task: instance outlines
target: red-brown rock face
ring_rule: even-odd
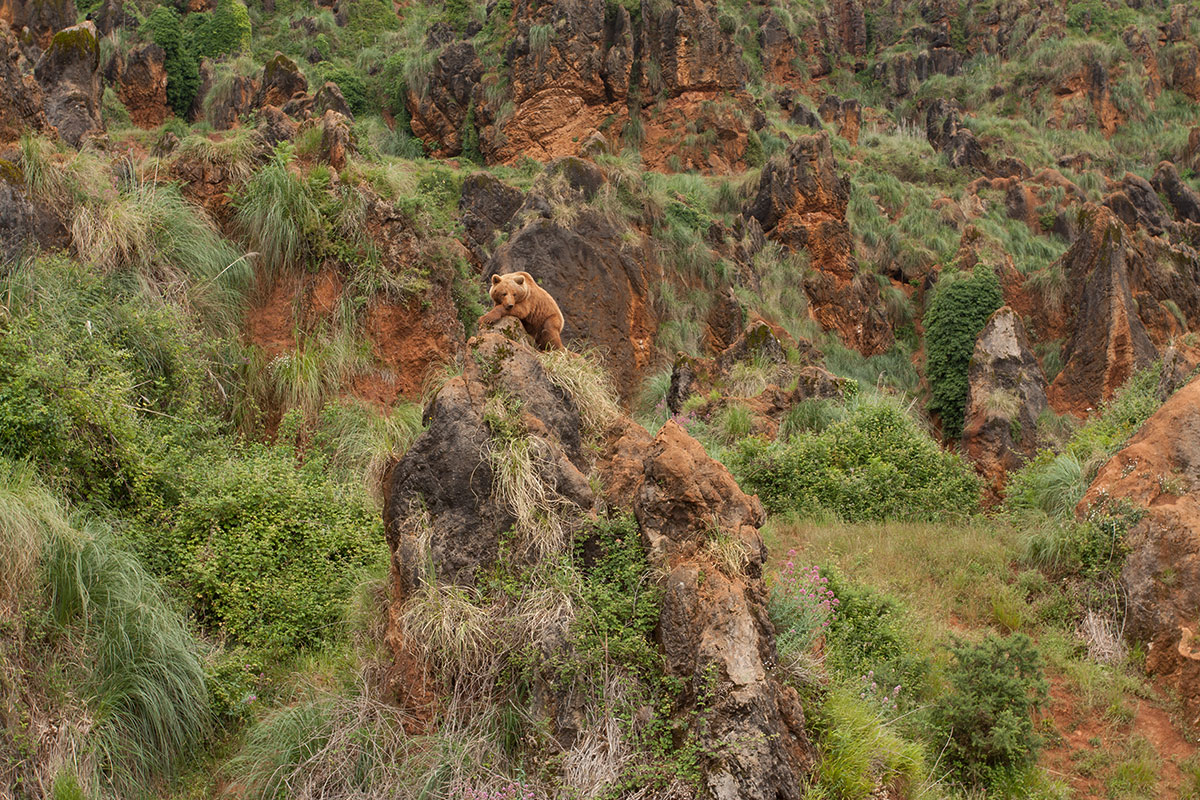
[[[129,111],[133,123],[143,128],[157,127],[165,120],[167,113],[167,98],[166,91],[167,77],[164,65],[165,53],[159,46],[151,44],[135,49],[129,53],[124,62],[119,79],[119,97]]]
[[[1038,417],[1047,406],[1045,377],[1030,345],[1020,318],[1012,308],[1005,306],[994,313],[978,336],[969,369],[969,385],[962,439],[962,445],[969,458],[990,481],[997,495],[1008,472],[1018,468],[1037,451],[1036,423]]]
[[[1075,243],[1062,259],[1069,287],[1068,308],[1074,309],[1073,332],[1063,353],[1064,366],[1049,390],[1050,403],[1060,412],[1085,413],[1111,397],[1115,390],[1138,369],[1154,360],[1156,352],[1137,313],[1130,287],[1130,266],[1127,261],[1127,251],[1130,247],[1129,232],[1109,209],[1087,203],[1080,212],[1082,230]]]
[[[43,95],[40,85],[24,68],[25,62],[14,33],[4,21],[0,19],[0,86],[5,87],[0,94],[0,147],[17,141],[26,130],[47,131],[51,127],[43,110]]]
[[[1188,720],[1200,713],[1200,480],[1200,381],[1194,380],[1169,399],[1141,428],[1128,444],[1102,468],[1076,512],[1082,514],[1096,502],[1128,500],[1147,511],[1145,517],[1127,534],[1126,543],[1130,549],[1120,580],[1127,594],[1127,635],[1150,644],[1145,664],[1148,671],[1170,682],[1189,709]]]
[[[853,255],[853,246],[845,214],[849,195],[849,180],[837,173],[827,132],[798,138],[789,148],[783,161],[773,161],[763,168],[756,196],[743,211],[744,217],[756,219],[768,237],[794,250],[808,250],[815,273],[807,282],[805,288],[812,305],[812,313],[824,328],[837,330],[847,344],[866,354],[882,353],[892,345],[893,337],[890,325],[878,310],[879,292],[873,277],[860,274]]]

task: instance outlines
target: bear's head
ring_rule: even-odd
[[[492,276],[492,285],[490,291],[491,298],[496,305],[501,306],[507,311],[511,311],[514,306],[528,298],[530,291],[530,285],[525,273],[513,273],[515,274],[496,275]]]

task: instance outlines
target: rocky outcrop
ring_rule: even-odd
[[[865,354],[887,351],[893,340],[892,329],[879,309],[879,292],[873,276],[860,274],[855,260],[846,211],[849,195],[849,183],[846,177],[837,173],[828,133],[822,132],[814,135],[798,137],[788,149],[783,159],[771,161],[763,168],[755,196],[743,210],[743,216],[756,221],[767,236],[791,249],[808,251],[814,272],[806,281],[805,288],[812,305],[812,313],[825,329],[837,330],[847,344]]]
[[[98,38],[95,25],[89,21],[60,31],[54,35],[49,46],[37,63],[34,74],[44,93],[46,118],[57,128],[60,138],[77,148],[86,136],[101,131],[100,106],[101,87]]]
[[[990,160],[970,130],[961,124],[960,117],[961,110],[957,103],[938,98],[930,104],[926,111],[926,136],[932,147],[946,156],[947,160],[952,167],[967,168],[986,173],[991,171]]]
[[[469,247],[480,261],[490,254],[496,232],[508,224],[522,204],[524,196],[520,190],[509,186],[487,172],[477,172],[464,179],[459,204],[460,217]]]
[[[74,0],[3,0],[0,4],[0,21],[5,21],[15,32],[27,27],[31,37],[36,41],[39,48],[45,49],[56,32],[75,24],[78,14]]]
[[[354,116],[339,87],[336,83],[326,81],[313,97],[312,112],[316,117],[322,115],[327,111],[334,111],[353,122]]]
[[[271,105],[283,108],[295,96],[304,94],[308,87],[307,80],[296,64],[286,56],[277,52],[275,56],[266,63],[253,102],[254,107]]]
[[[1175,167],[1171,162],[1164,161],[1159,164],[1153,176],[1153,186],[1155,190],[1165,196],[1173,208],[1178,219],[1192,222],[1200,223],[1200,195],[1181,180]]]
[[[141,128],[152,128],[162,124],[167,114],[167,75],[165,69],[165,52],[154,43],[133,49],[123,60],[117,80],[119,97],[129,112],[132,121]]]
[[[1126,595],[1126,636],[1147,644],[1145,667],[1149,673],[1170,683],[1188,709],[1187,720],[1200,715],[1200,570],[1200,381],[1194,380],[1179,391],[1143,424],[1128,444],[1102,467],[1076,512],[1082,516],[1094,505],[1127,500],[1146,513],[1126,535],[1125,544],[1129,550],[1120,578]]]
[[[1004,306],[993,314],[977,338],[968,373],[968,392],[962,440],[962,446],[968,457],[990,482],[993,491],[998,497],[1008,472],[1018,468],[1037,451],[1037,418],[1047,407],[1045,376],[1034,354],[1019,315],[1010,307]]]
[[[520,408],[522,424],[543,464],[541,478],[562,513],[580,518],[606,508],[632,512],[647,556],[664,592],[653,642],[663,655],[666,672],[683,686],[673,709],[647,709],[646,714],[703,715],[704,725],[694,732],[704,753],[699,766],[705,795],[723,800],[790,800],[798,797],[813,760],[799,697],[774,676],[774,633],[768,619],[762,569],[766,554],[758,529],[765,517],[759,502],[741,492],[731,475],[678,426],[669,422],[655,437],[628,418],[618,417],[607,424],[599,454],[581,445],[582,423],[573,398],[550,381],[537,355],[510,319],[478,338],[462,375],[451,379],[434,398],[427,411],[429,426],[391,471],[386,487],[385,528],[392,555],[394,621],[401,606],[428,582],[471,584],[498,565],[503,534],[518,522],[511,510],[496,498],[497,476],[486,454],[490,446],[488,397],[501,397]],[[585,734],[568,714],[554,712],[568,704],[569,680],[552,685],[535,677],[546,714],[549,733],[569,752]],[[715,535],[738,541],[746,554],[744,566],[736,572],[714,564],[705,545]],[[406,648],[402,626],[394,623],[388,636],[398,654]],[[545,646],[549,658],[573,646],[562,634]]]
[[[821,103],[818,112],[823,120],[836,126],[839,135],[853,145],[857,145],[862,119],[860,103],[854,99],[843,100],[833,95],[827,95]]]
[[[1064,366],[1050,388],[1049,399],[1057,411],[1083,414],[1111,397],[1117,388],[1138,369],[1155,360],[1156,352],[1139,317],[1132,293],[1127,252],[1131,245],[1127,228],[1109,209],[1089,203],[1079,211],[1080,235],[1062,260],[1069,289],[1067,308],[1074,310],[1071,336],[1063,352]]]
[[[440,156],[453,156],[462,152],[462,139],[464,128],[476,105],[476,89],[484,72],[484,68],[473,46],[467,42],[455,42],[442,49],[433,64],[426,89],[410,86],[406,102],[411,118],[411,126],[415,135],[422,139]]]
[[[256,80],[248,76],[233,75],[219,94],[214,94],[207,104],[207,118],[216,130],[226,130],[237,126],[240,118],[251,113],[257,107],[253,104],[259,88]],[[265,108],[274,108],[278,110],[277,106],[259,106],[260,119]]]
[[[1153,236],[1158,236],[1164,233],[1171,225],[1170,217],[1154,189],[1149,182],[1137,175],[1127,172],[1116,189],[1104,198],[1104,205],[1110,209],[1130,228],[1142,227]]]
[[[0,94],[0,147],[16,142],[26,131],[46,132],[52,128],[43,109],[44,99],[40,84],[25,70],[26,62],[21,52],[16,36],[5,22],[0,19],[0,86],[5,87]]]
[[[95,23],[101,36],[106,36],[121,28],[135,29],[139,24],[136,16],[127,8],[124,0],[103,0],[99,7],[88,14],[87,18]]]
[[[0,269],[5,267],[19,258],[32,243],[34,238],[33,224],[34,216],[34,209],[24,193],[23,178],[20,172],[11,162],[0,161]]]
[[[1194,44],[1176,53],[1170,81],[1171,88],[1182,93],[1194,101],[1200,102],[1200,48]]]
[[[659,6],[649,3],[643,4],[641,55],[643,62],[643,78],[652,94],[662,90],[669,96],[678,96],[686,92],[737,90],[744,87],[747,73],[739,49],[718,24],[716,4],[698,0],[672,0],[658,11]],[[658,66],[659,79],[655,86],[645,66],[648,62]]]

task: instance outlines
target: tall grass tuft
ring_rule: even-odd
[[[109,528],[91,520],[72,526],[62,505],[37,481],[29,467],[0,459],[0,552],[6,560],[3,588],[18,605],[33,607],[34,584],[40,581],[59,634],[71,639],[84,658],[76,678],[92,719],[90,726],[81,726],[83,740],[75,742],[72,751],[89,754],[86,763],[95,766],[97,780],[124,797],[158,777],[172,774],[182,758],[203,740],[209,729],[209,706],[203,666],[194,640],[183,621],[134,555],[118,547]]]
[[[95,724],[88,736],[105,783],[127,791],[160,775],[172,775],[181,758],[203,741],[210,727],[209,708],[203,665],[194,640],[184,622],[134,556],[116,546],[109,531],[93,521],[72,534],[53,537],[45,560],[54,616],[62,624],[75,624],[89,642],[92,659]]]
[[[270,161],[249,180],[234,199],[236,227],[258,254],[258,260],[270,277],[304,265],[313,255],[313,240],[320,228],[321,214],[305,182],[289,168],[294,154],[289,143],[281,143]]]
[[[184,199],[176,186],[136,180],[118,191],[77,206],[71,225],[71,237],[79,258],[107,273],[128,272],[134,275],[143,294],[181,305],[197,314],[211,330],[227,330],[237,324],[243,296],[253,273],[247,257],[222,238],[205,212]]]
[[[579,411],[584,428],[594,434],[599,434],[621,414],[610,379],[594,354],[579,355],[564,350],[539,353],[539,359],[551,382],[568,393],[574,401]]]

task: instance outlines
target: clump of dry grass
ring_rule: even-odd
[[[486,456],[493,473],[493,497],[515,517],[517,531],[525,550],[540,558],[563,551],[568,541],[570,530],[564,515],[566,501],[557,493],[554,476],[555,465],[549,443],[539,437],[530,435],[524,430],[513,405],[515,401],[498,392],[486,402],[484,414],[491,430]]]
[[[621,411],[611,381],[594,353],[579,355],[563,350],[539,353],[539,359],[551,382],[568,393],[575,402],[585,430],[593,434],[601,433],[620,416]]]
[[[1093,609],[1087,609],[1076,630],[1076,634],[1087,646],[1089,657],[1098,663],[1110,665],[1120,664],[1128,654],[1123,637],[1123,627],[1114,619]]]

